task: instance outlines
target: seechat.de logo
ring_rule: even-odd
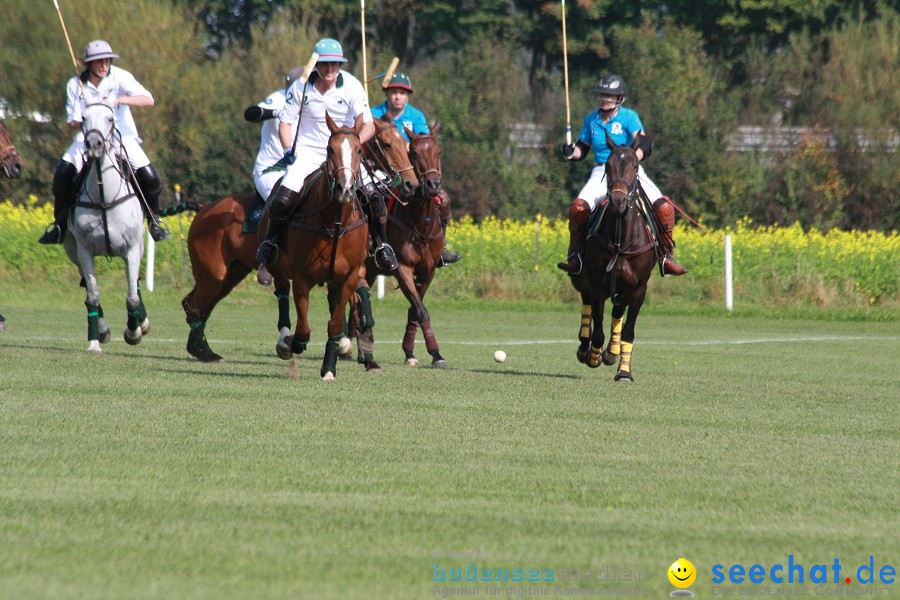
[[[746,583],[761,584],[770,582],[775,584],[790,583],[804,583],[827,584],[850,583],[869,584],[874,583],[891,584],[895,581],[896,571],[894,566],[886,564],[876,568],[875,556],[870,556],[867,564],[863,564],[854,569],[850,568],[842,574],[842,566],[839,559],[835,558],[831,564],[814,564],[807,569],[803,564],[794,562],[794,555],[788,555],[786,564],[775,564],[768,568],[758,563],[747,567],[741,564],[734,564],[726,569],[722,564],[717,564],[712,567],[712,583],[721,584],[727,580],[734,585]]]

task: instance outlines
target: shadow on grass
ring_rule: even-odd
[[[578,375],[562,373],[534,372],[526,371],[520,371],[508,369],[501,370],[495,369],[459,369],[468,372],[490,374],[497,374],[519,376],[529,376],[545,378],[556,378],[576,380],[581,379]]]

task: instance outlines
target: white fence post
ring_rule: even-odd
[[[385,277],[382,275],[378,275],[376,279],[376,296],[378,300],[383,299],[385,294],[384,289],[384,281]]]
[[[729,312],[733,310],[733,293],[732,270],[732,241],[730,235],[725,235],[725,298],[726,308]]]
[[[146,237],[146,253],[145,276],[147,288],[148,291],[153,292],[155,283],[154,278],[155,252],[155,243],[148,230]]]

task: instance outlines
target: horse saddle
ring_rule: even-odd
[[[242,228],[242,234],[251,234],[258,232],[259,222],[265,206],[265,201],[257,191],[245,212],[246,216]]]

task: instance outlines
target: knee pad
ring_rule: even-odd
[[[158,198],[162,190],[162,184],[157,169],[151,164],[139,169],[135,172],[135,177],[140,188],[148,202]]]
[[[293,208],[294,202],[298,196],[298,193],[283,186],[278,186],[268,201],[270,217],[274,220],[283,221],[288,218]]]

